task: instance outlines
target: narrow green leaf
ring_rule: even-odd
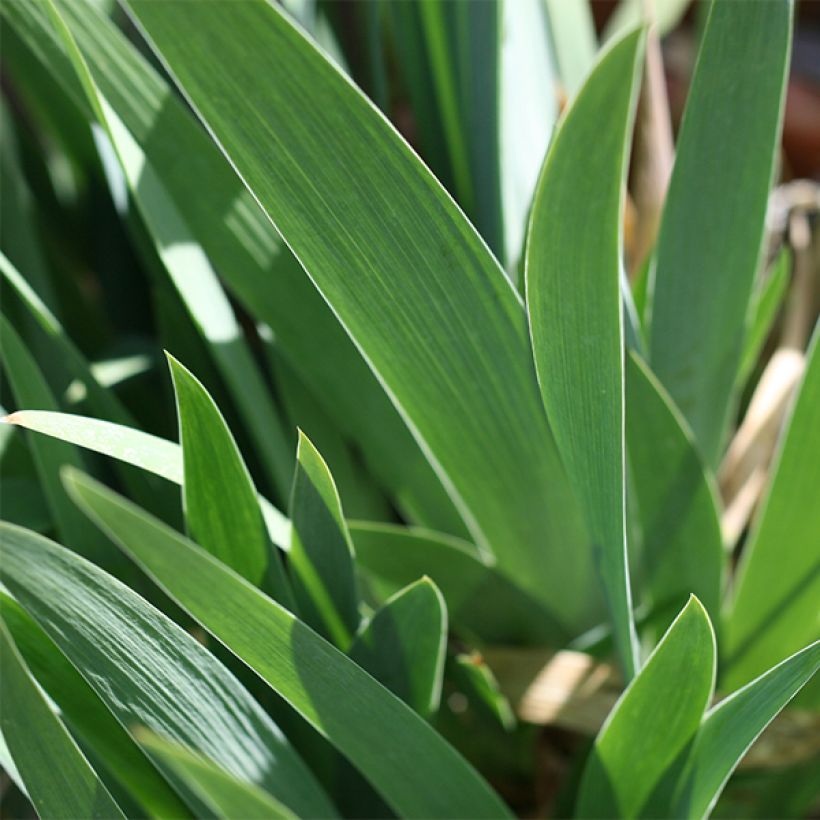
[[[670,816],[681,817],[707,817],[732,772],[755,740],[778,713],[815,674],[820,666],[820,642],[815,642],[782,662],[719,703],[707,712],[687,759],[687,763],[680,778]]]
[[[71,817],[84,818],[124,818],[123,814],[58,717],[54,715],[27,668],[4,624],[0,620],[0,665],[3,671],[0,681],[3,707],[0,717],[3,734],[37,813],[42,819]]]
[[[41,411],[19,411],[6,417],[2,421],[56,438],[133,465],[179,485],[183,485],[183,460],[181,447],[175,443],[131,428],[96,419],[64,413]],[[259,501],[272,543],[283,549],[288,549],[290,538],[290,521],[267,500],[260,496]]]
[[[359,596],[356,582],[353,545],[350,539],[335,484],[324,460],[304,434],[300,430],[290,507],[292,526],[289,559],[293,588],[300,613],[306,623],[343,650],[347,650],[359,625]]]
[[[748,307],[760,255],[768,195],[779,143],[786,74],[789,66],[792,0],[766,0],[742,5],[731,0],[714,0],[707,22],[677,144],[677,156],[669,188],[656,251],[650,335],[650,364],[691,426],[707,463],[714,468],[719,458],[732,404]]]
[[[759,359],[762,350],[788,289],[791,266],[791,255],[787,249],[783,248],[772,264],[764,283],[759,288],[752,300],[750,320],[744,343],[738,375],[738,387],[745,385]]]
[[[152,182],[159,181],[210,260],[248,311],[272,328],[283,350],[343,432],[361,446],[370,469],[395,495],[398,507],[413,520],[461,535],[467,533],[459,515],[426,458],[364,360],[331,311],[211,140],[162,78],[113,24],[88,3],[64,3],[59,8],[86,58],[99,90],[143,152]],[[95,120],[88,99],[41,2],[0,4],[0,13],[91,122]],[[209,197],[198,196],[194,187],[202,179],[208,179]]]
[[[597,50],[597,41],[594,22],[591,11],[589,0],[544,0],[546,6],[558,72],[566,93],[570,97],[574,96],[594,64]],[[641,21],[636,20],[622,31],[633,27]]]
[[[220,818],[241,818],[245,820],[290,820],[297,816],[265,791],[234,776],[207,758],[177,743],[171,742],[146,730],[138,730],[136,734],[141,745],[156,759],[166,766]]]
[[[197,641],[128,588],[89,563],[45,538],[1,522],[0,535],[3,553],[0,578],[24,609],[35,619],[128,731],[139,724],[203,753],[240,778],[264,788],[295,811],[311,816],[332,816],[334,812],[314,778],[272,721],[227,669]],[[202,588],[212,601],[221,601],[216,585]]]
[[[787,656],[820,637],[817,605],[820,598],[820,555],[817,548],[820,525],[820,506],[817,502],[817,488],[820,482],[820,331],[816,330],[808,352],[805,375],[787,424],[771,475],[769,490],[744,550],[737,572],[733,600],[728,610],[725,627],[725,686],[732,689],[744,684]]]
[[[3,619],[21,655],[35,678],[58,708],[63,721],[114,777],[143,808],[150,816],[169,817],[187,817],[186,807],[94,691],[48,636],[15,600],[0,592],[0,607]],[[105,781],[105,771],[101,775]]]
[[[126,5],[237,169],[372,367],[460,507],[482,549],[496,549],[500,566],[573,622],[589,603],[576,590],[591,590],[591,556],[585,546],[577,503],[569,489],[541,407],[528,353],[526,318],[519,297],[474,230],[409,148],[357,90],[271,4],[258,0],[231,5],[134,2]],[[215,36],[220,38],[223,71],[210,71],[209,60]],[[256,83],[258,76],[277,76],[276,83]],[[550,560],[543,560],[544,544],[550,544]],[[503,441],[504,447],[487,447],[488,441]],[[566,583],[567,577],[583,579],[578,585]]]
[[[349,527],[356,549],[357,565],[379,581],[388,594],[393,594],[425,575],[429,575],[445,599],[450,621],[457,631],[490,643],[562,646],[573,637],[566,625],[556,621],[540,602],[511,581],[491,560],[480,555],[472,544],[443,534],[421,529],[369,522],[350,522]]]
[[[533,206],[526,260],[526,289],[534,357],[544,403],[564,463],[583,505],[613,625],[616,643],[627,679],[636,672],[634,629],[626,556],[623,354],[622,304],[620,291],[622,190],[643,34],[638,30],[621,39],[604,55],[579,93],[555,135],[543,169]],[[609,125],[601,130],[602,111]]]
[[[647,7],[642,0],[621,0],[606,25],[603,36],[605,41],[613,39],[636,25],[643,23],[653,23],[657,28],[659,36],[663,37],[676,27],[682,18],[690,4],[691,0],[653,0],[651,7],[651,18],[647,18]]]
[[[613,709],[597,737],[583,774],[577,808],[579,817],[636,817],[664,773],[695,735],[714,691],[716,652],[714,634],[707,613],[693,596],[673,623],[635,679],[630,684]]]
[[[235,441],[218,407],[202,384],[182,365],[169,355],[168,360],[175,388],[183,462],[183,503],[188,531],[199,544],[256,586],[265,585],[284,606],[293,607],[292,596],[278,550],[274,550],[269,542],[255,487]]]
[[[184,608],[210,632],[258,674],[353,763],[397,812],[407,817],[490,817],[509,816],[502,802],[473,769],[413,711],[360,668],[295,617],[193,543],[96,482],[74,471],[65,477],[78,503]]]
[[[714,622],[718,620],[724,560],[716,487],[713,477],[704,466],[686,423],[664,389],[639,357],[630,352],[626,372],[626,429],[631,472],[643,534],[641,555],[645,570],[645,586],[649,605],[679,611],[690,593],[697,596]]]
[[[423,717],[428,718],[437,711],[440,702],[447,633],[447,612],[443,597],[433,582],[425,577],[401,590],[385,602],[362,628],[347,654],[355,661]]]
[[[146,159],[144,153],[98,89],[93,75],[61,12],[66,6],[53,0],[46,0],[46,7],[57,32],[62,39],[98,124],[110,139],[129,188],[156,247],[157,253],[196,326],[209,348],[221,374],[230,388],[238,409],[257,445],[260,461],[265,468],[274,488],[284,497],[288,483],[290,455],[281,421],[271,402],[269,395],[228,300],[208,259]]]

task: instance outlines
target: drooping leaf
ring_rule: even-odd
[[[400,508],[416,521],[461,535],[467,531],[429,463],[369,368],[281,239],[214,145],[156,71],[127,40],[91,3],[62,3],[59,9],[84,54],[99,90],[144,153],[145,158],[208,257],[249,312],[274,329],[279,344],[344,433],[361,445],[371,471],[391,489]],[[42,2],[1,4],[0,12],[36,57],[92,122],[96,118]],[[208,179],[209,197],[191,195],[192,180]]]
[[[497,817],[509,814],[501,801],[480,777],[432,728],[383,686],[291,614],[191,542],[103,486],[75,472],[65,476],[77,501],[180,605],[266,681],[360,770],[384,799],[400,814],[411,817]]]
[[[518,296],[473,229],[408,147],[346,79],[269,3],[179,5],[148,3],[126,5],[239,172],[370,364],[453,494],[483,549],[496,549],[499,565],[573,623],[591,604],[569,588],[595,590],[590,584],[568,585],[566,578],[589,578],[592,568],[577,509],[549,434],[528,358],[526,319]],[[224,70],[211,72],[206,59],[219,35]],[[259,74],[278,78],[276,83],[257,84]],[[504,441],[504,447],[487,448],[487,441]],[[544,544],[550,544],[550,561],[543,560]],[[177,36],[182,25],[188,36]]]
[[[691,749],[688,753],[685,767],[680,775],[670,809],[670,817],[705,817],[709,815],[719,795],[731,774],[753,742],[777,714],[816,673],[820,665],[820,642],[816,642],[782,662],[719,703],[707,712]]]
[[[447,612],[443,598],[433,582],[425,577],[397,592],[378,609],[357,635],[348,653],[349,657],[361,666],[423,717],[428,718],[438,709],[441,693],[447,632]]]
[[[169,355],[169,363],[175,389],[183,460],[183,502],[188,530],[198,543],[253,584],[267,587],[282,604],[292,609],[293,604],[291,592],[278,551],[270,544],[253,481],[230,431],[219,409],[202,384],[181,364]]]
[[[371,522],[350,522],[349,527],[356,549],[357,564],[378,580],[387,594],[393,594],[427,574],[440,590],[446,602],[450,623],[457,630],[490,643],[564,645],[572,636],[567,626],[553,619],[540,602],[515,584],[488,559],[482,557],[470,543],[432,531]]]
[[[44,819],[74,817],[110,819],[125,817],[61,721],[52,711],[33,679],[4,624],[0,620],[0,660],[3,672],[0,680],[3,708],[0,714],[3,736],[8,744],[12,757],[39,816]]]
[[[336,486],[324,460],[304,434],[300,432],[290,506],[291,520],[291,536],[289,559],[294,594],[301,614],[306,623],[343,650],[348,649],[359,625],[359,598],[356,581],[353,546],[348,532]]]
[[[817,488],[820,484],[820,374],[820,331],[816,330],[808,352],[806,370],[771,473],[770,487],[744,549],[736,575],[733,597],[726,619],[723,651],[726,668],[723,684],[728,688],[737,688],[820,636],[817,602],[820,598],[820,552],[817,547],[820,524],[820,506],[817,502]]]
[[[719,458],[732,404],[748,306],[759,261],[769,189],[778,147],[786,74],[789,64],[792,0],[770,0],[742,5],[730,0],[713,0],[703,37],[677,145],[677,156],[669,187],[655,258],[650,335],[650,364],[689,423],[708,465],[714,468]]]
[[[207,758],[177,743],[169,741],[146,730],[140,730],[136,733],[141,745],[156,759],[176,774],[192,792],[220,818],[242,818],[246,820],[290,820],[297,816],[267,792],[252,784],[239,779]]]
[[[689,594],[696,595],[715,623],[719,615],[724,557],[716,490],[714,478],[704,466],[687,426],[664,389],[639,357],[630,352],[627,360],[626,397],[627,440],[631,472],[643,534],[641,556],[645,571],[645,585],[649,604],[679,611]]]
[[[6,417],[2,421],[56,438],[133,465],[179,485],[183,485],[183,465],[182,450],[178,444],[131,428],[91,418],[64,413],[43,411],[19,411]],[[288,549],[290,537],[290,521],[266,499],[260,497],[259,501],[272,543],[283,549]]]
[[[153,816],[185,817],[189,814],[184,804],[130,737],[125,729],[108,710],[100,698],[34,620],[12,599],[0,592],[2,617],[19,651],[35,678],[59,709],[62,719],[105,766],[112,776],[146,812]]]
[[[613,709],[595,741],[583,774],[576,811],[579,817],[637,817],[646,801],[666,770],[694,737],[714,691],[716,653],[714,635],[707,613],[693,596],[673,623],[635,679],[630,684]]]
[[[22,607],[32,616],[78,670],[119,721],[130,731],[139,724],[206,754],[236,776],[264,788],[295,811],[311,816],[333,816],[333,811],[317,782],[276,726],[242,686],[204,647],[127,587],[94,566],[47,539],[9,524],[0,523],[3,554],[0,577]],[[202,589],[215,602],[213,586]]]
[[[526,259],[526,288],[535,363],[545,408],[559,449],[584,510],[610,612],[617,647],[627,678],[636,672],[634,630],[626,556],[623,393],[623,337],[620,280],[622,241],[620,232],[622,193],[629,132],[634,112],[636,78],[643,33],[638,30],[621,39],[604,55],[569,109],[552,142],[534,199]],[[601,111],[606,112],[607,130],[600,129]]]

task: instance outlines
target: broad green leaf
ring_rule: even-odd
[[[561,81],[568,96],[572,97],[578,90],[595,62],[597,43],[594,21],[592,15],[589,0],[544,0],[547,12],[555,59]],[[635,20],[633,26],[641,21]]]
[[[583,773],[577,807],[578,817],[637,817],[646,801],[666,770],[694,737],[714,691],[716,654],[714,634],[707,613],[693,596],[673,623],[635,679],[629,685],[613,709],[597,737]]]
[[[261,820],[271,818],[286,820],[297,816],[263,789],[239,779],[207,758],[177,743],[172,742],[145,730],[138,730],[137,736],[141,745],[156,759],[166,766],[206,805],[220,818],[241,818],[245,820]]]
[[[30,436],[29,442],[42,489],[59,532],[67,544],[96,563],[112,569],[124,567],[119,558],[88,524],[66,495],[59,479],[59,468],[67,464],[80,468],[84,467],[80,452],[70,444]],[[38,407],[48,411],[58,411],[58,405],[38,365],[15,330],[4,316],[0,316],[0,357],[18,405]]]
[[[529,357],[526,318],[519,297],[480,239],[437,182],[372,106],[271,4],[258,0],[239,4],[130,3],[126,5],[240,174],[372,367],[461,509],[482,549],[495,549],[500,566],[573,623],[590,618],[591,601],[576,590],[591,588],[592,563],[576,503],[565,478],[541,407]],[[212,72],[208,63],[215,37],[219,37],[223,70]],[[277,77],[276,83],[257,83],[258,76]]]
[[[641,555],[645,573],[645,586],[649,605],[679,611],[689,594],[696,594],[714,622],[718,620],[724,559],[716,488],[713,477],[704,466],[688,427],[666,392],[641,359],[631,352],[628,357],[626,373],[626,430],[631,473],[643,535]]]
[[[127,427],[96,419],[64,413],[43,411],[19,411],[6,417],[2,421],[56,438],[133,465],[179,485],[183,485],[183,461],[181,447],[173,442]],[[288,549],[290,537],[290,521],[266,499],[260,497],[259,501],[272,543],[283,549]]]
[[[778,713],[815,674],[820,666],[820,642],[816,642],[782,662],[719,703],[707,712],[686,760],[686,764],[680,777],[669,816],[682,817],[707,817],[730,775],[754,741]]]
[[[343,515],[341,504],[332,476],[320,454],[300,430],[290,505],[291,523],[291,538],[288,560],[294,593],[301,617],[318,632],[343,650],[347,650],[359,625],[359,597],[355,574],[354,550]]]
[[[0,665],[3,671],[0,681],[3,707],[0,719],[3,734],[37,813],[43,820],[68,817],[109,819],[125,817],[61,721],[52,711],[33,679],[4,624],[0,620]]]
[[[100,92],[143,151],[153,179],[158,180],[210,260],[249,312],[271,327],[282,349],[345,434],[354,439],[362,448],[370,469],[394,494],[399,507],[414,520],[459,534],[466,532],[453,505],[419,447],[360,354],[262,212],[211,141],[162,78],[110,22],[96,12],[90,3],[62,3],[60,10],[84,54]],[[0,13],[91,121],[96,119],[65,51],[65,44],[55,31],[41,2],[0,4]],[[209,197],[198,196],[191,186],[207,178]]]
[[[437,710],[440,702],[447,633],[447,613],[444,599],[434,583],[425,577],[401,590],[385,602],[362,628],[347,654],[357,663],[422,716],[428,718]]]
[[[136,141],[98,90],[93,76],[60,10],[63,6],[50,0],[46,0],[46,5],[57,33],[62,39],[98,124],[110,140],[121,166],[126,181],[156,246],[157,253],[196,326],[208,345],[221,374],[230,388],[238,409],[257,446],[259,457],[274,488],[284,497],[288,483],[290,455],[280,418],[274,408],[228,300],[208,259],[150,166]]]
[[[86,747],[92,751],[96,759],[104,762],[107,771],[150,816],[187,817],[188,812],[181,800],[130,737],[125,729],[108,710],[100,698],[32,618],[12,599],[0,592],[0,605],[3,619],[20,653],[35,679],[59,709],[61,718]],[[105,771],[101,775],[105,782]]]
[[[749,326],[746,333],[738,375],[738,386],[744,385],[754,369],[788,289],[791,264],[790,252],[784,247],[776,258],[767,274],[765,281],[758,289],[752,300]]]
[[[172,357],[168,356],[176,397],[183,462],[183,503],[188,531],[199,544],[256,586],[266,586],[285,606],[292,607],[292,597],[279,554],[270,544],[253,481],[230,431],[219,409],[202,384],[182,365]]]
[[[352,762],[399,815],[411,817],[507,817],[506,807],[478,774],[422,719],[363,670],[291,614],[191,542],[106,488],[75,471],[65,477],[79,503],[172,597],[221,642],[249,666]]]
[[[588,528],[610,612],[617,647],[627,679],[636,672],[634,629],[626,557],[622,302],[620,288],[623,181],[635,100],[635,87],[643,36],[638,30],[618,41],[602,58],[569,109],[554,138],[543,168],[534,200],[526,258],[526,289],[534,358],[544,404],[560,452],[585,511]],[[601,130],[602,115],[609,126]]]
[[[707,464],[714,468],[719,458],[732,404],[749,301],[760,257],[768,195],[779,143],[786,74],[789,66],[792,0],[764,0],[750,4],[724,0],[714,0],[707,22],[677,144],[677,156],[668,191],[654,263],[650,331],[650,364],[691,426]]]
[[[273,722],[226,668],[197,641],[128,588],[89,563],[43,537],[0,522],[3,554],[0,578],[22,607],[33,617],[87,681],[122,725],[130,731],[139,724],[207,755],[236,776],[264,788],[295,811],[311,816],[332,816],[334,812],[313,777]],[[221,601],[213,586],[202,588],[212,601]]]
[[[524,591],[499,570],[490,559],[483,558],[469,542],[431,531],[388,524],[356,521],[348,523],[356,550],[357,565],[378,581],[387,594],[393,594],[425,575],[429,575],[445,599],[451,625],[458,631],[490,643],[562,646],[573,637],[565,625],[554,620],[539,601]]]
[[[820,333],[816,329],[807,356],[806,371],[771,472],[770,487],[744,549],[737,572],[732,602],[727,613],[723,651],[726,671],[723,681],[727,688],[737,688],[792,653],[820,637],[818,602],[820,598],[820,552],[817,547],[820,530],[820,506],[817,502],[817,488],[820,484]]]

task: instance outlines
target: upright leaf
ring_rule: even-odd
[[[43,819],[73,817],[109,819],[125,817],[61,721],[53,712],[31,676],[4,623],[0,620],[0,665],[3,671],[0,681],[3,707],[0,717],[3,735],[39,817]]]
[[[634,818],[638,816],[645,802],[664,773],[695,735],[714,691],[716,655],[714,635],[707,613],[693,596],[673,623],[638,675],[627,688],[610,714],[596,739],[582,777],[577,807],[577,816]]]
[[[447,632],[447,611],[442,595],[429,579],[423,578],[399,591],[378,609],[357,636],[348,653],[349,657],[361,666],[423,717],[429,718],[438,708],[441,695]]]
[[[24,609],[34,618],[127,729],[142,725],[207,755],[236,776],[264,788],[295,811],[311,816],[331,816],[335,813],[314,778],[277,727],[227,669],[197,641],[128,588],[89,563],[47,539],[17,527],[0,522],[0,542],[3,552],[0,578]],[[217,586],[201,588],[214,602]]]
[[[820,529],[820,506],[817,502],[817,488],[820,482],[820,332],[816,330],[809,350],[806,370],[772,470],[770,488],[744,550],[737,572],[733,600],[728,611],[725,628],[725,686],[736,689],[787,656],[820,637],[818,602],[820,598],[820,551],[817,546]]]
[[[695,594],[716,623],[719,613],[724,558],[716,489],[713,477],[704,466],[688,427],[662,387],[640,358],[630,352],[627,363],[626,416],[627,440],[631,472],[643,534],[641,555],[646,574],[645,583],[649,605],[678,611],[689,594]]]
[[[620,289],[622,193],[629,133],[634,112],[636,79],[643,32],[637,31],[621,39],[602,58],[570,108],[550,147],[534,199],[526,259],[526,289],[534,357],[544,404],[563,460],[583,507],[609,609],[616,642],[627,678],[636,671],[632,610],[626,557],[623,353],[622,305]],[[609,127],[601,129],[602,112]]]
[[[545,0],[555,59],[561,81],[567,96],[572,97],[577,92],[595,61],[597,42],[595,27],[589,0]],[[640,20],[635,20],[631,26],[638,24]]]
[[[126,5],[222,147],[376,373],[459,505],[482,548],[496,550],[500,566],[574,623],[590,618],[591,601],[569,590],[590,589],[591,560],[585,545],[577,505],[567,484],[544,417],[529,361],[525,314],[517,294],[471,226],[408,147],[356,89],[270,3],[259,0],[239,4],[134,2]],[[218,37],[223,70],[212,72],[209,59]],[[259,76],[276,77],[276,82],[258,83]],[[550,544],[550,560],[543,558],[544,544]]]
[[[183,501],[188,530],[199,544],[256,586],[266,585],[285,606],[292,606],[291,594],[278,551],[273,549],[268,539],[264,521],[253,481],[227,425],[217,406],[202,384],[181,363],[168,356],[176,397],[184,468]]]
[[[344,650],[348,648],[359,625],[359,597],[356,582],[353,547],[342,512],[341,504],[332,476],[320,454],[300,430],[290,508],[292,526],[289,559],[295,597],[304,620],[326,638]]]
[[[747,312],[760,255],[767,201],[778,146],[786,75],[789,64],[792,0],[765,0],[745,5],[729,0],[714,0],[707,22],[677,144],[677,157],[670,183],[656,251],[650,337],[650,364],[691,426],[708,465],[716,467],[732,405]]]
[[[360,770],[394,810],[407,817],[488,817],[509,816],[505,806],[478,774],[422,719],[363,670],[288,612],[190,541],[86,476],[73,472],[66,478],[77,501],[171,596],[239,658],[249,665]]]

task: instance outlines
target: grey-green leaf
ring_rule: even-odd
[[[610,612],[616,643],[627,678],[636,672],[634,631],[626,555],[625,510],[625,471],[623,401],[624,387],[622,305],[620,293],[622,192],[631,123],[634,114],[636,80],[643,37],[639,30],[622,38],[602,57],[559,126],[546,159],[534,200],[526,258],[526,289],[534,357],[544,405],[561,454],[584,510]],[[601,130],[601,116],[607,119],[608,128]]]
[[[441,593],[429,579],[423,578],[401,590],[385,602],[362,628],[348,652],[349,657],[361,666],[423,717],[429,718],[438,708],[440,702],[447,633],[447,610]]]
[[[2,731],[14,761],[39,816],[45,820],[68,817],[109,819],[125,817],[61,721],[53,712],[38,688],[15,645],[4,623],[0,620],[0,663],[3,673],[0,677],[0,690],[3,706],[0,716]]]
[[[578,817],[635,818],[664,774],[695,735],[714,691],[716,652],[714,633],[706,611],[693,596],[673,623],[635,679],[631,683],[611,712],[595,741],[583,774],[577,806]]]
[[[792,0],[763,0],[754,3],[714,0],[707,22],[677,144],[677,156],[668,191],[654,264],[651,312],[650,364],[691,426],[707,464],[716,467],[732,407],[748,306],[760,257],[768,195],[777,154],[786,75],[789,63],[792,10]]]
[[[475,770],[424,721],[383,686],[291,614],[191,542],[93,480],[74,472],[67,479],[78,502],[182,607],[266,681],[309,722],[335,745],[364,775],[394,810],[406,817],[459,817],[472,818],[509,816],[506,807]]]
[[[135,593],[99,569],[46,538],[11,525],[0,523],[3,557],[0,578],[24,609],[36,620],[126,728],[142,725],[206,754],[235,775],[265,789],[296,811],[311,816],[330,816],[335,813],[317,782],[276,726],[242,686],[202,645]],[[202,589],[215,602],[213,586]]]

